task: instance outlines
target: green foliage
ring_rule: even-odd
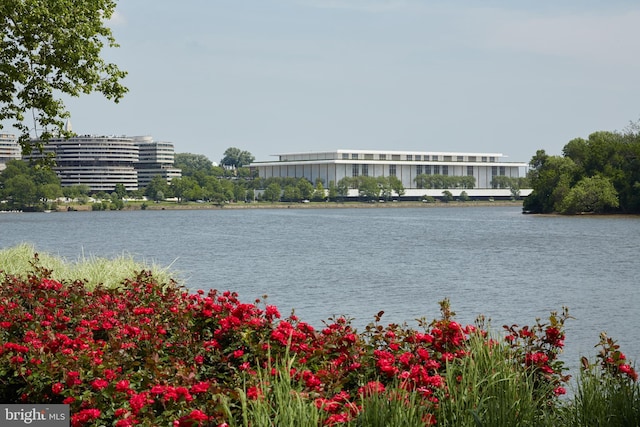
[[[417,188],[432,189],[462,188],[467,189],[473,189],[475,186],[475,178],[472,176],[457,176],[420,174],[414,178]]]
[[[248,165],[253,162],[256,158],[249,152],[235,147],[231,147],[224,151],[224,156],[219,163],[224,166],[228,166],[236,169]]]
[[[81,278],[90,290],[100,284],[108,288],[118,288],[125,279],[135,276],[136,272],[152,269],[159,280],[168,282],[179,274],[175,272],[169,272],[168,268],[135,260],[132,256],[125,254],[110,259],[91,256],[85,257],[84,255],[75,260],[71,260],[45,253],[38,253],[33,245],[27,244],[20,245],[0,250],[0,275],[21,275],[33,270],[34,253],[35,254],[38,265],[48,270],[51,278],[62,281]]]
[[[632,124],[626,132],[593,132],[587,140],[578,137],[568,142],[563,149],[563,156],[550,156],[540,149],[530,162],[529,178],[533,192],[525,201],[523,207],[525,211],[540,213],[560,212],[565,213],[592,212],[619,212],[640,213],[640,138],[639,127]]]
[[[588,212],[601,213],[619,207],[619,202],[617,193],[610,180],[599,175],[583,178],[572,188],[562,201],[559,208],[560,213],[576,214],[574,213]]]
[[[263,194],[263,196],[266,201],[273,202],[280,200],[281,194],[282,191],[280,186],[276,183],[275,182],[270,184],[269,185],[265,190]]]
[[[346,317],[331,317],[320,331],[293,315],[281,320],[279,310],[262,299],[243,304],[235,292],[214,290],[190,293],[173,281],[159,282],[146,270],[112,287],[79,280],[85,273],[58,282],[37,255],[21,275],[0,273],[0,339],[0,399],[7,403],[67,403],[71,407],[72,425],[153,425],[310,426],[331,425],[348,427],[437,425],[442,426],[537,426],[580,425],[579,420],[604,420],[601,425],[638,425],[637,374],[613,340],[601,335],[599,363],[602,373],[583,383],[585,402],[558,399],[565,392],[562,362],[556,357],[563,346],[566,311],[534,326],[509,326],[505,342],[491,336],[482,323],[464,326],[456,322],[448,300],[441,301],[441,316],[432,321],[418,320],[418,330],[403,324],[381,325],[382,312],[359,334]],[[603,398],[603,405],[585,408],[592,396]],[[111,276],[116,265],[105,269]],[[616,379],[610,386],[603,378]]]
[[[28,165],[27,163],[17,160],[12,160],[7,163],[7,167],[0,174],[0,200],[7,200],[7,208],[19,210],[43,210],[49,208],[49,202],[64,195],[58,178],[55,173],[51,169],[42,167],[39,165]]]
[[[117,47],[111,31],[105,24],[114,13],[116,2],[112,0],[96,0],[89,2],[74,2],[58,0],[5,0],[0,3],[0,126],[3,120],[12,120],[14,126],[22,132],[18,140],[25,154],[32,151],[31,131],[43,142],[57,133],[63,133],[64,119],[69,116],[58,93],[76,97],[84,93],[98,92],[117,103],[127,90],[120,82],[127,75],[112,64],[106,62],[100,57],[104,46]],[[34,122],[32,127],[24,123],[25,115],[29,110],[33,111]]]
[[[455,360],[447,364],[446,375],[446,383],[451,386],[440,393],[438,410],[436,416],[439,426],[447,427],[470,426],[488,426],[503,427],[541,425],[537,412],[545,404],[535,398],[535,383],[531,374],[521,370],[513,352],[503,343],[497,341],[488,346],[485,338],[477,334],[471,336],[469,348],[471,357]]]
[[[192,176],[199,172],[205,175],[210,175],[213,171],[213,163],[205,156],[200,154],[184,153],[175,153],[174,160],[174,164],[176,168],[180,168],[182,172],[182,176]]]
[[[447,190],[442,191],[442,195],[441,200],[446,203],[454,200],[454,198],[451,192]]]

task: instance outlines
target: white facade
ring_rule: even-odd
[[[278,161],[254,162],[249,166],[256,170],[260,178],[281,177],[305,178],[314,183],[318,177],[323,180],[325,187],[332,181],[337,184],[342,178],[359,176],[386,177],[393,175],[400,179],[406,190],[405,197],[419,197],[423,195],[441,196],[443,189],[418,189],[415,182],[416,176],[423,174],[431,175],[470,176],[475,177],[475,187],[471,189],[449,189],[453,195],[457,196],[464,190],[470,197],[508,197],[512,194],[509,189],[494,189],[491,183],[494,176],[505,176],[513,178],[523,177],[528,163],[520,162],[506,162],[503,155],[499,153],[420,152],[411,151],[341,150],[334,151],[278,154]],[[529,191],[522,191],[522,195],[528,195]]]
[[[55,164],[53,168],[60,179],[62,186],[85,185],[89,186],[91,192],[112,192],[117,184],[122,184],[128,192],[146,187],[154,176],[158,175],[170,182],[172,178],[181,176],[181,170],[173,167],[174,159],[174,145],[166,142],[154,142],[151,137],[103,136],[83,135],[69,138],[52,138],[45,144],[43,154],[33,151],[31,158],[39,158],[50,154],[54,155]]]
[[[169,184],[173,178],[181,177],[181,170],[173,167],[175,158],[174,144],[167,142],[161,142],[155,141],[150,136],[136,137],[134,139],[139,148],[139,159],[135,166],[138,173],[138,184],[139,188],[143,188],[147,186],[155,176],[160,176],[168,182]]]
[[[127,191],[138,190],[138,176],[134,164],[138,162],[139,149],[133,138],[122,136],[105,136],[84,135],[68,138],[52,138],[44,146],[44,155],[54,154],[55,163],[54,170],[60,179],[62,187],[77,185],[87,185],[92,192],[102,191],[107,192],[112,192],[117,184],[122,184]],[[31,157],[36,158],[43,156],[35,150]]]
[[[0,172],[6,168],[6,163],[11,160],[17,160],[21,159],[21,148],[17,141],[16,136],[12,134],[0,133]]]

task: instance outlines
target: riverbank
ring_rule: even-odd
[[[437,201],[430,203],[412,201],[394,202],[320,202],[298,203],[279,202],[271,203],[266,202],[214,204],[208,203],[187,203],[163,202],[158,203],[137,201],[130,201],[125,203],[124,210],[205,210],[228,209],[377,209],[400,208],[441,208],[464,207],[522,207],[522,200],[504,200],[502,201],[471,201],[465,202],[455,201],[446,203]],[[89,204],[81,205],[77,204],[59,205],[56,212],[75,211],[91,211],[93,207]]]

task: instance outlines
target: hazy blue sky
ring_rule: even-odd
[[[350,149],[498,152],[509,156],[509,160],[528,162],[539,148],[556,155],[569,140],[600,130],[621,130],[640,117],[640,3],[636,1],[445,1],[391,0],[132,0],[120,1],[111,26],[121,47],[106,53],[107,58],[130,72],[125,82],[131,91],[118,105],[94,95],[69,101],[74,132],[97,134],[153,135],[154,139],[174,142],[176,151],[203,154],[217,162],[231,145],[252,152],[257,160],[270,160],[270,154],[283,152]]]

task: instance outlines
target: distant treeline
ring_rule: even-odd
[[[564,146],[562,156],[547,155],[544,150],[539,150],[530,162],[529,176],[533,191],[524,201],[523,210],[532,213],[561,213],[572,214],[585,212],[602,213],[640,213],[640,123],[631,123],[629,127],[622,132],[603,131],[592,133],[587,139],[577,138],[572,140]]]

